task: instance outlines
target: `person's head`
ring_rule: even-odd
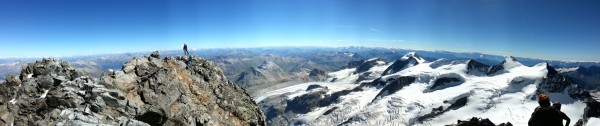
[[[544,93],[540,93],[542,94],[538,95],[538,102],[540,106],[545,107],[550,106],[550,100],[548,94]]]
[[[558,102],[553,104],[554,108],[558,109],[559,111],[561,108],[561,103]]]

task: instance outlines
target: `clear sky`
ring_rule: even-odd
[[[156,50],[179,49],[184,42],[193,48],[252,47],[277,46],[351,46],[392,47],[408,49],[441,50],[464,52],[480,52],[484,53],[550,59],[586,61],[600,61],[600,1],[596,0],[412,0],[364,0],[244,0],[234,1],[226,0],[192,1],[176,0],[168,1],[134,0],[0,0],[0,57],[45,56],[60,56]]]

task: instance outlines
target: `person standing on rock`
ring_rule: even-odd
[[[570,119],[564,112],[560,111],[561,107],[561,103],[555,103],[554,102],[553,107],[558,110],[560,115],[559,118],[560,116],[560,121],[556,123],[560,123],[562,126],[562,121],[565,120],[566,120],[566,125],[563,126],[569,126],[570,122]]]
[[[539,106],[535,108],[535,109],[530,118],[528,124],[530,126],[562,126],[562,118],[560,118],[560,111],[559,111],[552,106],[551,105],[550,100],[548,94],[544,93],[540,93],[542,94],[538,95],[538,100]]]
[[[187,44],[184,43],[183,49],[184,51],[184,55],[187,55],[185,56],[189,55]]]

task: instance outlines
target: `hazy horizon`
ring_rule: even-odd
[[[72,0],[42,1],[0,1],[0,57],[35,57],[74,56],[159,50],[179,50],[184,42],[192,49],[219,48],[238,48],[300,46],[333,47],[358,46],[394,48],[422,50],[441,50],[455,52],[471,52],[552,60],[596,62],[600,61],[599,53],[600,27],[600,1],[585,0],[581,1],[544,0],[522,1],[487,1],[473,0],[439,1],[386,0],[378,1],[343,1],[339,0],[325,1],[238,1],[234,0],[218,1],[162,1],[158,0],[142,1],[127,0],[121,1],[112,0],[102,1],[97,0],[83,1]]]
[[[341,46],[337,47],[329,46],[261,46],[257,47],[225,47],[203,48],[190,48],[189,51],[198,51],[214,49],[249,49],[272,48],[276,48],[274,49],[281,48],[332,48],[330,49],[337,48],[355,47],[374,48],[397,49],[412,51],[428,51],[432,52],[439,51],[445,51],[455,53],[477,53],[486,55],[507,56],[511,56],[521,58],[527,58],[545,60],[551,61],[570,62],[579,62],[600,63],[600,62],[596,61],[574,61],[554,59],[545,59],[533,57],[528,57],[513,55],[506,55],[489,53],[475,52],[461,52],[457,51],[439,50],[432,50],[410,49],[401,48],[387,47],[379,47],[357,46]],[[111,55],[116,54],[139,53],[147,53],[149,54],[154,51],[182,51],[182,49],[164,49],[160,50],[141,50],[137,51],[117,52],[111,52],[92,54],[67,55],[47,56],[33,56],[15,57],[17,56],[9,57],[0,57],[0,59],[18,59],[41,58],[58,58],[77,57],[81,57],[99,55]],[[182,53],[183,56],[183,52]]]

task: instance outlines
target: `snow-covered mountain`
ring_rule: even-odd
[[[502,63],[492,66],[473,60],[448,60],[442,59],[428,62],[412,52],[395,61],[388,63],[374,59],[363,61],[361,65],[353,61],[343,69],[336,72],[329,73],[329,79],[325,82],[316,82],[300,84],[268,92],[255,98],[266,113],[268,124],[273,125],[430,125],[437,126],[451,124],[474,117],[488,118],[495,123],[509,122],[515,125],[526,125],[531,114],[538,105],[536,96],[542,92],[550,93],[551,102],[559,102],[563,104],[562,109],[571,119],[573,124],[577,123],[585,125],[600,125],[598,118],[600,114],[600,104],[590,96],[588,92],[579,87],[577,83],[568,77],[560,74],[546,62],[531,66],[522,65],[515,57],[507,57]]]

